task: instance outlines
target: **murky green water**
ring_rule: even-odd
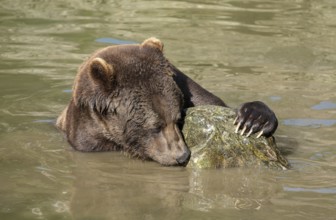
[[[221,219],[336,219],[336,140],[335,136],[336,120],[336,2],[332,0],[313,1],[309,0],[229,0],[180,1],[90,0],[56,1],[30,0],[2,0],[0,6],[0,213],[0,220],[15,219]],[[162,167],[157,164],[130,159],[120,153],[98,153],[86,154],[73,151],[53,125],[54,120],[69,100],[72,82],[78,66],[89,54],[98,48],[121,41],[139,42],[151,36],[156,36],[164,42],[166,56],[179,68],[234,107],[245,101],[262,100],[274,109],[280,120],[280,127],[276,134],[280,146],[290,153],[288,157],[294,170],[283,172],[259,170],[255,171],[240,169],[198,171],[181,168]]]

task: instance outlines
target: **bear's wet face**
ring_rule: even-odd
[[[114,136],[118,133],[118,142],[122,143],[124,150],[128,152],[133,156],[137,158],[148,159],[156,161],[164,165],[186,165],[190,157],[190,151],[185,143],[178,124],[181,119],[181,112],[183,104],[183,98],[182,94],[169,75],[160,76],[159,74],[151,77],[146,81],[139,84],[133,82],[132,87],[125,87],[119,90],[119,96],[110,103],[107,110],[104,110],[102,114],[97,111],[97,115],[101,116],[100,120],[104,121],[105,127],[105,136],[115,140]],[[145,87],[145,90],[138,87]]]
[[[190,157],[190,151],[186,145],[180,130],[178,124],[181,119],[181,112],[183,105],[183,98],[182,94],[173,81],[170,76],[166,75],[162,76],[158,75],[153,75],[148,81],[140,83],[147,89],[145,90],[138,88],[139,85],[134,83],[132,88],[126,88],[121,91],[122,97],[118,103],[118,107],[114,110],[109,121],[115,121],[111,126],[119,125],[119,130],[122,130],[121,136],[125,150],[135,157],[144,159],[148,159],[156,161],[163,165],[186,165]],[[116,130],[114,127],[110,130]]]
[[[160,95],[155,95],[152,97],[153,103],[153,113],[156,117],[151,117],[145,124],[148,137],[147,139],[145,155],[154,160],[164,165],[186,165],[190,157],[191,152],[186,145],[184,141],[183,137],[179,128],[179,123],[181,119],[182,97],[180,94],[171,94],[170,98],[176,96],[176,98],[170,99],[164,98]],[[173,108],[170,106],[179,106],[179,108]]]
[[[156,161],[164,165],[186,165],[190,156],[190,151],[184,141],[178,126],[183,106],[183,95],[173,78],[174,70],[162,53],[163,45],[159,40],[151,38],[140,45],[125,45],[109,47],[99,51],[86,61],[80,68],[74,84],[73,102],[71,102],[66,111],[58,118],[58,126],[67,133],[68,140],[75,149],[86,151],[99,151],[120,149],[130,153],[133,157]]]

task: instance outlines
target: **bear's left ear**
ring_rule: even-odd
[[[160,50],[162,53],[164,45],[163,44],[160,40],[154,37],[152,37],[147,39],[140,45],[142,46],[146,46],[156,48]]]
[[[91,61],[90,66],[90,75],[93,80],[98,83],[107,85],[105,84],[109,82],[110,82],[113,76],[113,66],[105,61],[104,59],[100,58],[95,58]]]

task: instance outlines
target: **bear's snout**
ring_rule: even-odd
[[[181,132],[176,124],[170,124],[163,129],[159,133],[154,135],[152,141],[147,148],[146,152],[147,152],[149,158],[153,159],[153,160],[158,162],[163,165],[170,165],[172,166],[177,165],[182,166],[186,166],[190,158],[191,152],[186,145],[182,136]]]
[[[176,160],[178,164],[178,165],[182,166],[186,166],[189,161],[191,154],[191,152],[187,147],[186,150],[182,155],[182,156],[176,159]]]

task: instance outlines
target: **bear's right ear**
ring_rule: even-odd
[[[90,75],[93,80],[97,83],[105,84],[109,82],[112,78],[113,74],[113,67],[112,65],[107,63],[104,59],[100,58],[95,58],[91,61],[90,66]]]
[[[152,37],[147,39],[140,45],[145,46],[156,48],[160,50],[162,53],[164,45],[163,44],[160,40],[154,37]]]

